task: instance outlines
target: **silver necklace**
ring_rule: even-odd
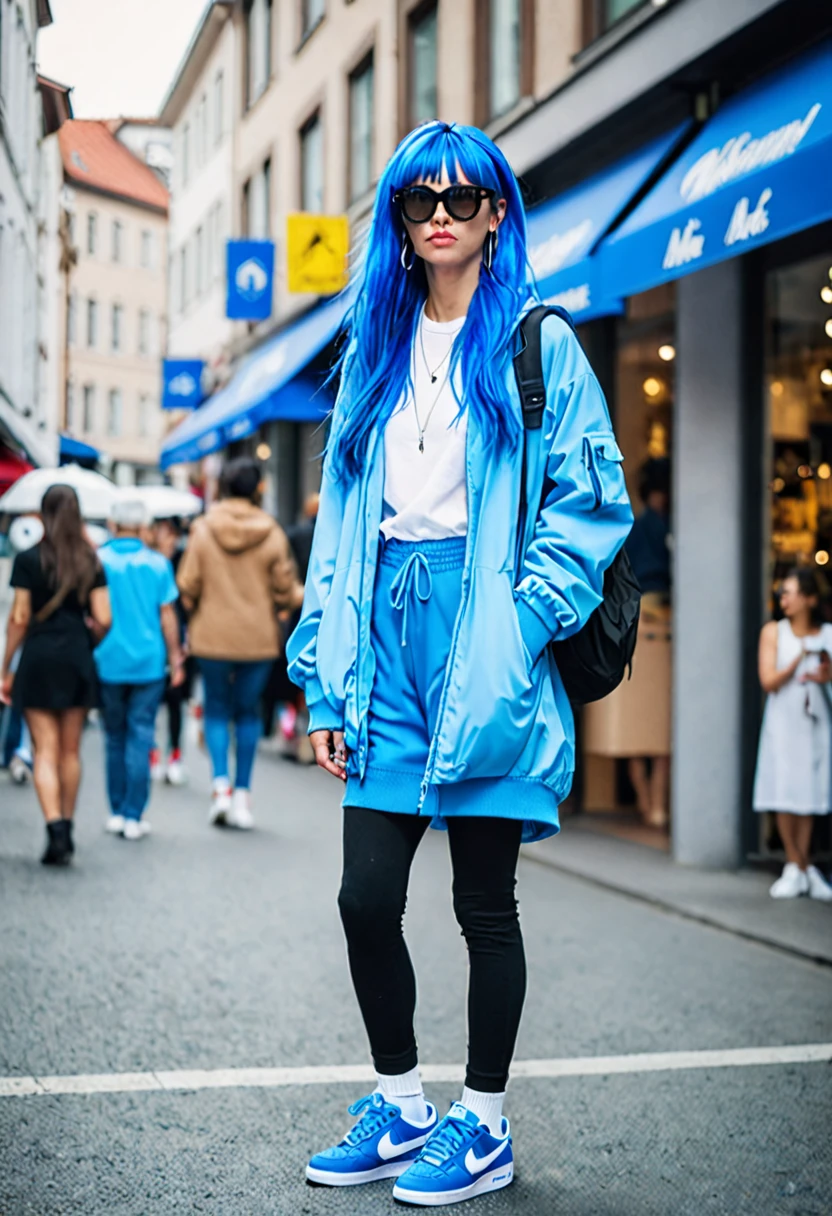
[[[424,343],[424,313],[419,325],[419,332],[421,352],[425,367],[431,379],[431,383],[436,383],[438,372],[449,357],[455,340],[456,334],[452,335],[451,341],[447,351],[435,369],[430,368],[427,358]]]
[[[413,404],[418,434],[419,453],[424,453],[424,436],[433,412],[444,389],[447,382],[449,369],[446,369],[438,390],[425,419],[424,426],[420,423],[416,398],[415,386],[414,384]]]

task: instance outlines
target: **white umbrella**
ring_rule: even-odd
[[[140,502],[144,505],[152,519],[156,520],[177,517],[192,517],[201,512],[204,504],[200,498],[190,492],[178,490],[172,487],[163,485],[144,485],[140,486],[121,487],[119,494],[127,501]]]
[[[82,517],[86,519],[108,519],[113,502],[120,496],[117,487],[100,474],[73,464],[58,468],[38,468],[20,477],[0,499],[0,513],[26,514],[39,512],[44,494],[53,485],[70,485],[78,495]]]

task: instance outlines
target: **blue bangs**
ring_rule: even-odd
[[[450,374],[460,365],[463,395],[459,411],[470,409],[487,444],[500,452],[515,445],[521,428],[509,404],[505,373],[518,313],[528,297],[525,209],[516,180],[503,154],[484,133],[476,128],[432,121],[412,131],[399,145],[379,181],[371,223],[354,275],[356,297],[347,319],[349,341],[333,375],[342,374],[337,431],[330,437],[329,454],[335,475],[357,476],[363,466],[371,433],[384,426],[406,392],[412,391],[410,372],[412,341],[428,288],[423,261],[417,256],[409,273],[400,263],[404,228],[393,194],[418,180],[438,181],[446,171],[451,182],[458,182],[460,171],[469,182],[495,191],[507,204],[490,270],[481,265],[479,283],[452,352]]]

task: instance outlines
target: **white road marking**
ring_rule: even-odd
[[[74,1094],[81,1095],[143,1091],[203,1090],[225,1088],[274,1088],[343,1083],[375,1083],[375,1073],[369,1065],[334,1065],[301,1067],[158,1071],[58,1076],[18,1076],[0,1077],[0,1097],[15,1097]],[[612,1056],[514,1061],[511,1071],[512,1079],[573,1077],[683,1070],[832,1062],[832,1043],[637,1054]],[[464,1066],[452,1064],[423,1064],[420,1069],[425,1082],[462,1082],[464,1075]]]

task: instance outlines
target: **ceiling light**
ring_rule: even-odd
[[[832,387],[832,369],[828,368],[823,368],[820,373],[820,379],[823,385],[827,387]]]
[[[661,381],[654,377],[648,377],[643,383],[643,392],[649,397],[657,397],[661,392],[663,387]],[[832,378],[832,371],[830,375]]]
[[[828,462],[823,462],[818,466],[817,475],[820,479],[824,480],[829,479],[832,474],[832,467]]]
[[[783,395],[784,389],[783,382],[776,380],[772,382],[770,387],[771,395],[778,398]]]
[[[785,483],[784,478],[778,477],[773,480],[771,487],[774,493],[780,493],[785,487]]]
[[[825,327],[825,331],[828,337],[832,338],[832,318],[826,320]]]
[[[263,461],[268,460],[271,455],[271,447],[266,443],[260,443],[256,449],[256,455],[259,460]]]
[[[819,550],[815,555],[815,561],[817,565],[824,566],[829,562],[829,553],[824,550]]]
[[[673,360],[677,354],[674,346],[670,344],[664,344],[658,348],[658,356],[664,361],[669,362]]]
[[[823,302],[828,304],[832,302],[832,288],[825,286],[820,290],[820,295]]]

